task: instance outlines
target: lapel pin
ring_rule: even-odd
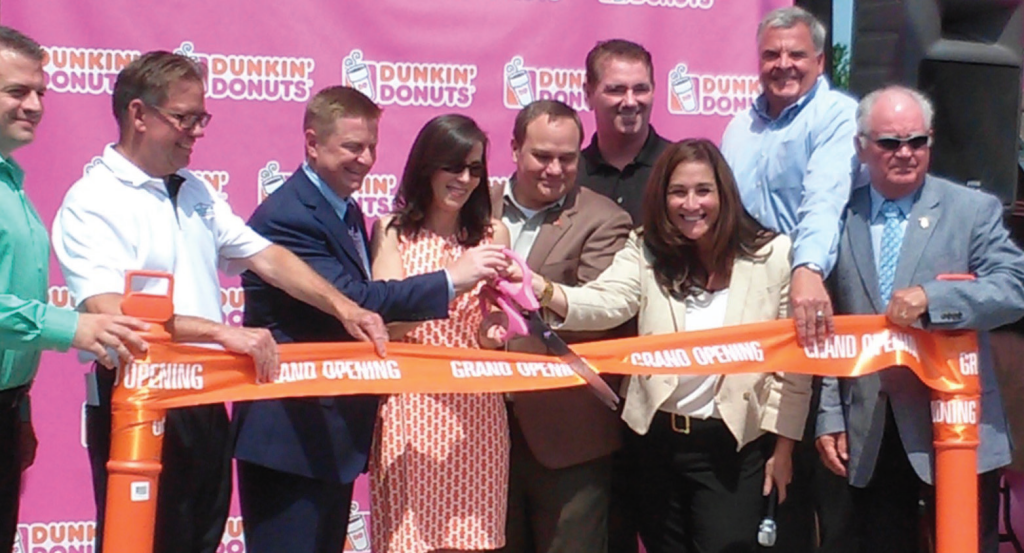
[[[926,217],[920,217],[919,220],[919,224],[922,229],[926,229],[930,226],[930,222],[928,218]]]

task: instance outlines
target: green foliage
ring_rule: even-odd
[[[840,43],[833,45],[832,66],[833,68],[831,81],[835,88],[846,90],[849,88],[850,70],[850,52],[849,45]]]

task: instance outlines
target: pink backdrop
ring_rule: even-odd
[[[788,0],[375,0],[371,2],[234,0],[195,2],[155,2],[140,0],[4,0],[0,20],[36,38],[48,51],[46,113],[35,143],[15,154],[27,173],[27,190],[48,226],[66,190],[117,135],[109,99],[117,71],[138,54],[154,49],[177,50],[209,63],[208,110],[215,116],[193,158],[192,169],[211,182],[243,218],[302,161],[301,122],[305,102],[320,88],[344,82],[362,89],[384,107],[378,161],[358,197],[370,218],[385,213],[414,135],[429,118],[445,112],[464,112],[475,118],[492,138],[491,173],[501,178],[513,170],[508,144],[515,111],[530,98],[557,98],[586,111],[582,88],[585,54],[599,38],[625,37],[642,43],[654,53],[656,90],[652,119],[659,133],[671,139],[705,135],[717,141],[732,114],[747,107],[757,92],[755,37],[756,21],[769,10],[792,3]],[[19,550],[29,553],[91,553],[94,507],[82,428],[83,368],[73,355],[45,354],[33,395],[34,415],[40,444],[36,463],[28,472],[22,503]],[[364,480],[358,488],[347,550],[368,551],[369,504]],[[236,278],[222,280],[225,318],[234,325],[241,321],[242,295]],[[51,260],[51,302],[63,306],[71,304],[56,262]],[[231,518],[222,551],[244,552],[239,519]],[[582,114],[589,135],[594,130],[591,116]]]

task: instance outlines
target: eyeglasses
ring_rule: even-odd
[[[905,138],[901,138],[894,136],[880,136],[872,141],[881,149],[891,152],[895,152],[901,149],[903,145],[907,145],[911,150],[915,151],[931,144],[931,136],[924,134],[919,134]]]
[[[181,130],[193,130],[197,125],[201,128],[206,128],[212,118],[212,114],[206,112],[198,113],[192,113],[182,114],[169,111],[159,107],[146,104],[150,107],[162,115],[175,121]]]
[[[471,177],[476,178],[481,178],[484,171],[484,165],[481,163],[469,163],[471,164],[461,163],[461,164],[445,166],[441,167],[440,169],[448,173],[455,175],[461,175],[467,168]]]

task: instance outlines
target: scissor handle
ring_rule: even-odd
[[[536,311],[540,309],[540,305],[536,297],[533,292],[532,285],[533,273],[524,259],[510,249],[507,248],[502,251],[510,260],[518,266],[522,274],[522,283],[512,283],[505,279],[500,278],[496,281],[495,285],[502,294],[512,299],[524,309],[530,311]]]
[[[508,320],[505,341],[513,337],[520,336],[524,336],[529,334],[529,329],[525,320],[519,310],[507,300],[504,293],[489,285],[485,285],[481,290],[481,296],[499,307],[505,313]],[[486,315],[487,309],[486,302],[481,302],[481,307]]]

